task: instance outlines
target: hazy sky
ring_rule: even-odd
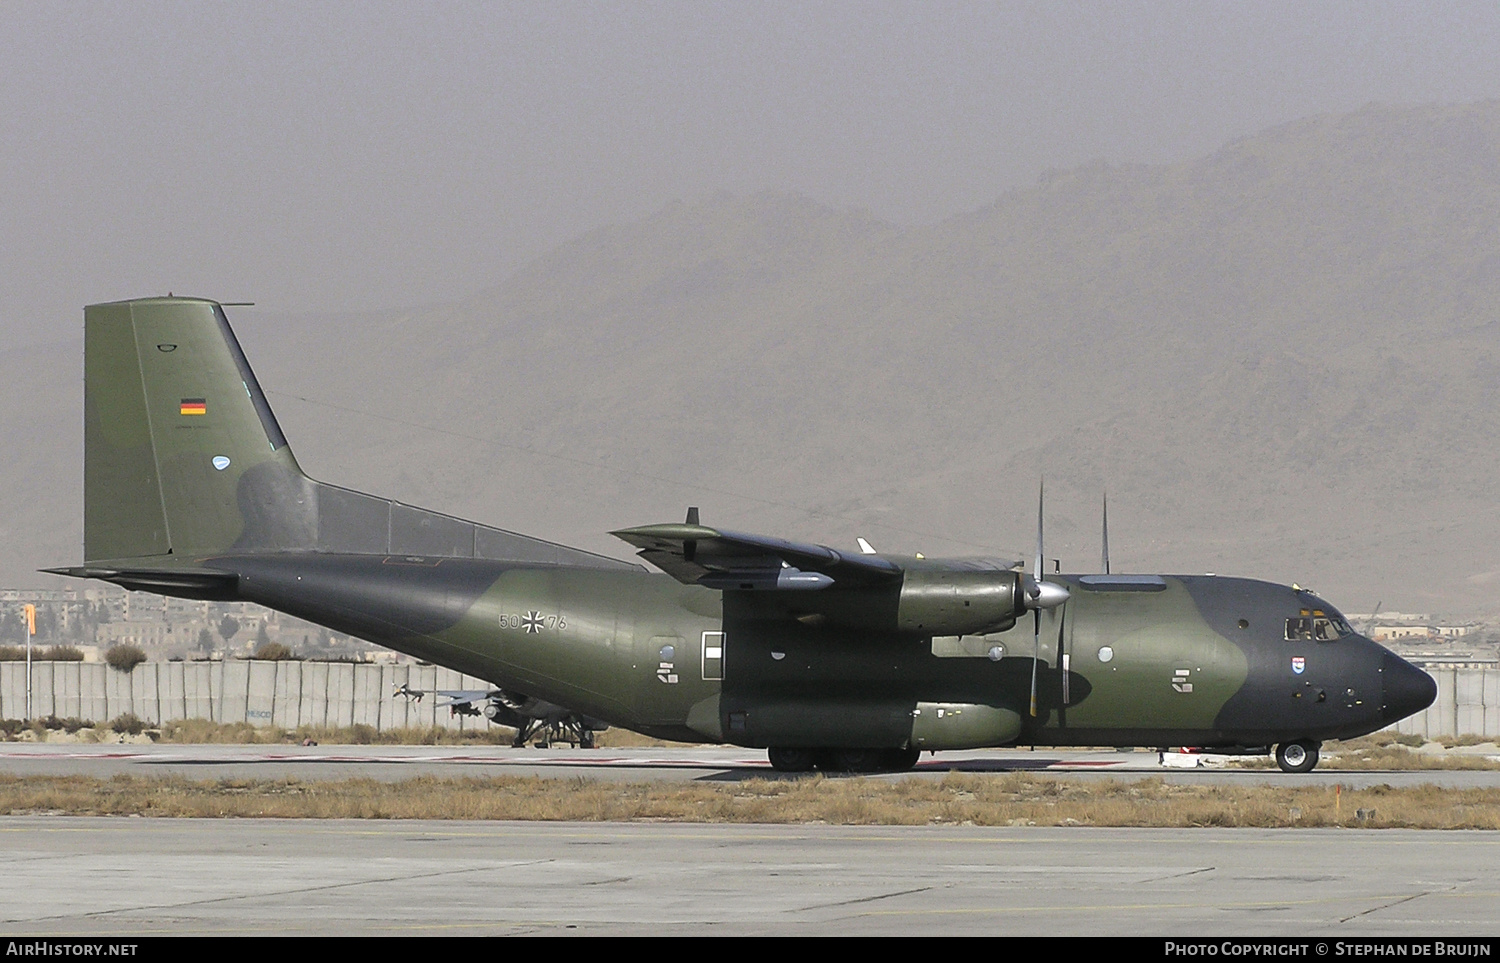
[[[1346,111],[1370,102],[1469,101],[1500,96],[1500,5],[1489,3],[683,3],[70,3],[6,1],[0,9],[0,328],[9,345],[78,331],[83,303],[169,291],[256,302],[272,310],[355,310],[455,300],[497,283],[518,264],[589,228],[641,216],[671,200],[718,190],[788,189],[904,223],[927,222],[979,207],[1046,170],[1103,158],[1113,162],[1182,160],[1211,151],[1226,140],[1309,114]]]

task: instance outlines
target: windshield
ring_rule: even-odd
[[[1302,609],[1298,616],[1286,619],[1285,640],[1327,642],[1354,634],[1353,630],[1338,612],[1319,609]]]

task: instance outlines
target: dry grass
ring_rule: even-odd
[[[1350,740],[1332,741],[1323,744],[1317,770],[1386,771],[1489,770],[1500,769],[1500,761],[1493,757],[1497,754],[1416,751],[1427,742],[1421,738],[1382,732]],[[1275,764],[1271,756],[1245,756],[1234,758],[1229,764],[1232,768],[1255,769],[1273,768]],[[1448,748],[1483,745],[1494,740],[1486,737],[1465,736],[1446,740],[1441,744]]]
[[[596,746],[603,748],[651,748],[674,747],[680,748],[694,744],[661,740],[625,729],[616,726],[596,734]]]
[[[712,822],[869,825],[1090,826],[1157,827],[1347,827],[1449,829],[1500,829],[1500,790],[1381,786],[1363,790],[1324,786],[1291,787],[1178,785],[1155,779],[1077,783],[1026,774],[997,776],[953,774],[943,780],[839,778],[754,779],[732,784],[618,784],[579,779],[504,777],[484,779],[419,778],[392,783],[363,779],[329,782],[286,780],[192,780],[120,776],[112,778],[0,776],[0,813],[230,817]]]
[[[1390,733],[1378,733],[1357,739],[1325,743],[1319,769],[1346,770],[1477,770],[1500,769],[1500,762],[1481,754],[1419,752],[1412,748],[1423,745],[1423,739]],[[1495,740],[1469,735],[1446,740],[1442,743],[1448,748],[1481,745]]]
[[[198,719],[171,721],[161,726],[159,741],[177,744],[296,744],[310,739],[320,744],[341,745],[510,745],[514,730],[499,727],[462,731],[439,728],[415,728],[380,731],[369,725],[330,728],[305,726],[294,729],[266,726],[257,727],[246,723],[219,723]]]
[[[1500,762],[1482,755],[1443,753],[1445,754],[1415,752],[1402,746],[1392,746],[1342,754],[1335,757],[1324,756],[1318,765],[1320,770],[1369,770],[1392,771],[1427,770],[1487,770],[1500,769]]]
[[[1448,748],[1478,746],[1491,746],[1497,743],[1497,737],[1469,733],[1454,737],[1443,737],[1437,741]]]

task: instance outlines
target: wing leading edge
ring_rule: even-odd
[[[639,556],[681,582],[719,589],[756,590],[819,590],[837,583],[843,587],[863,587],[900,581],[904,567],[878,555],[844,554],[823,545],[793,542],[779,538],[724,530],[689,522],[648,525],[620,530],[610,533],[636,547]]]

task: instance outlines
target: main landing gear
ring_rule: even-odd
[[[583,749],[595,748],[594,732],[581,717],[574,714],[557,719],[520,719],[516,728],[516,734],[512,744],[512,748],[523,748],[529,740],[535,739],[536,748],[547,748],[553,744],[564,743]]]
[[[1280,744],[1275,749],[1275,759],[1278,766],[1282,771],[1290,773],[1304,773],[1312,771],[1318,762],[1320,745],[1317,741],[1304,739]]]
[[[776,747],[768,750],[768,757],[773,768],[782,772],[810,772],[816,769],[827,773],[860,773],[899,772],[911,769],[918,760],[921,751],[915,748],[893,749],[817,749]]]

